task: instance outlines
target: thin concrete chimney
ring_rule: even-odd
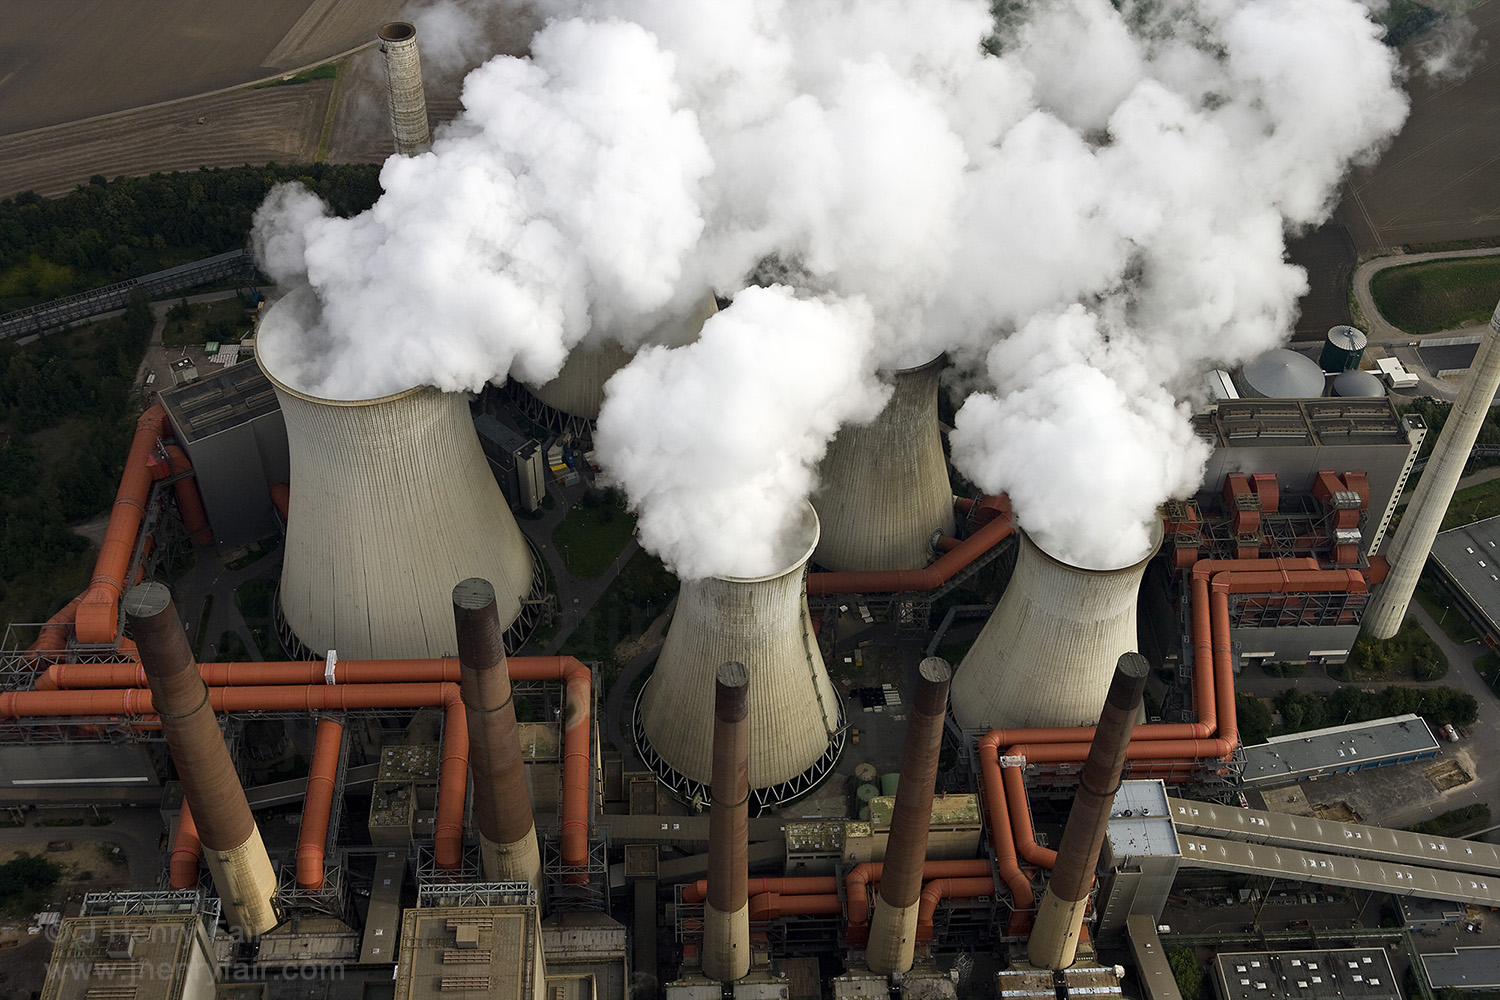
[[[147,582],[128,590],[120,605],[127,616],[165,736],[196,823],[201,844],[228,922],[250,937],[259,937],[278,923],[272,900],[277,880],[210,703],[208,690],[200,675],[168,588],[157,582]]]
[[[751,962],[748,899],[749,709],[749,670],[742,662],[730,661],[721,664],[716,670],[711,793],[709,866],[702,959],[703,972],[708,978],[725,983],[747,975]]]
[[[480,833],[483,871],[489,881],[527,881],[540,893],[542,866],[530,795],[524,767],[495,591],[489,581],[472,577],[454,586],[452,596],[460,663],[460,691],[468,724],[475,821]]]
[[[952,669],[946,660],[931,656],[920,663],[917,685],[910,714],[879,892],[873,912],[865,959],[871,971],[880,974],[905,973],[913,964],[923,870]]]
[[[1451,499],[1500,383],[1500,304],[1496,307],[1489,328],[1469,369],[1469,373],[1449,414],[1414,495],[1385,554],[1391,565],[1390,573],[1368,605],[1361,624],[1365,634],[1381,639],[1393,638],[1400,627]]]
[[[1112,803],[1121,780],[1128,748],[1150,667],[1141,654],[1128,651],[1120,656],[1058,850],[1052,876],[1039,904],[1028,947],[1028,958],[1034,966],[1059,970],[1073,965],[1093,875],[1107,830]]]
[[[388,86],[388,100],[391,128],[397,154],[413,155],[426,151],[431,145],[415,26],[410,23],[398,21],[383,24],[378,31],[379,46],[383,54]]]

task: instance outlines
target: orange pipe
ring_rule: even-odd
[[[867,862],[855,866],[847,875],[845,881],[845,896],[848,903],[848,922],[853,925],[862,925],[868,922],[870,902],[869,884],[879,882],[883,873],[883,863]],[[924,860],[921,877],[924,881],[936,878],[964,876],[975,877],[983,875],[988,879],[989,863],[983,858],[955,860]]]
[[[751,897],[749,901],[749,921],[760,922],[790,915],[839,915],[842,911],[841,902],[837,894],[815,895],[797,895],[783,896],[775,892],[765,892]]]
[[[921,894],[918,911],[917,941],[931,941],[933,936],[933,919],[937,905],[944,899],[975,898],[993,895],[995,891],[993,881],[989,878],[970,877],[966,878],[940,878],[926,883]]]
[[[455,684],[445,685],[453,691],[453,698],[445,704],[445,722],[440,764],[439,787],[434,829],[434,862],[441,869],[450,870],[459,868],[462,862],[463,826],[469,773],[468,760],[469,744],[466,713]]]
[[[151,482],[151,476],[147,465],[158,439],[165,435],[167,416],[164,407],[159,403],[147,409],[139,418],[90,586],[84,594],[77,613],[76,634],[80,642],[93,644],[114,642],[118,629],[118,602],[124,588],[124,578],[135,544]]]
[[[284,524],[289,520],[289,508],[290,496],[289,485],[285,483],[278,483],[271,486],[270,491],[270,497]]]
[[[194,543],[198,545],[213,544],[213,535],[195,478],[181,479],[173,486],[184,527]],[[170,474],[174,475],[193,472],[193,467],[185,452],[176,445],[166,445]]]
[[[996,732],[991,732],[980,739],[978,746],[982,781],[988,818],[997,866],[1001,876],[1009,888],[1017,911],[1031,910],[1035,903],[1035,897],[1028,878],[1020,869],[1016,844],[1011,825],[1005,790],[998,758],[999,747]]]
[[[173,889],[190,889],[197,886],[201,845],[196,825],[188,803],[184,798],[179,814],[176,833],[170,854],[169,867],[169,882]]]
[[[338,764],[342,742],[343,725],[333,718],[322,718],[318,723],[303,808],[303,818],[297,851],[297,879],[299,888],[312,891],[322,888],[325,876],[325,846],[333,801]]]
[[[960,544],[923,569],[910,570],[809,573],[807,577],[807,594],[812,595],[927,591],[938,587],[981,555],[1012,534],[1014,530],[1008,511],[1008,504],[994,498],[985,499],[999,505],[997,515],[978,529]]]
[[[35,655],[27,657],[28,665],[34,669],[47,659],[47,654],[60,653],[66,649],[68,626],[74,623],[83,595],[79,595],[67,603],[47,620],[40,628],[36,639],[27,651]]]
[[[820,877],[819,876],[748,879],[747,894],[753,896],[769,893],[791,896],[837,893],[836,879],[832,876]],[[708,884],[707,879],[685,884],[682,889],[682,899],[683,903],[698,904],[706,903]]]
[[[1029,863],[1050,869],[1056,865],[1056,851],[1042,846],[1035,841],[1033,824],[1021,769],[1017,767],[1002,768],[1002,778],[1007,801],[1010,805],[1010,816],[1012,832],[1021,857]]]
[[[306,661],[199,663],[200,674],[210,687],[247,687],[277,685],[326,685],[326,660]],[[397,660],[338,660],[335,665],[333,684],[376,684],[417,682],[457,682],[460,673],[457,658]],[[38,676],[37,690],[97,688],[145,687],[144,673],[137,662],[95,664],[60,664]],[[587,668],[572,657],[538,656],[507,658],[508,671],[512,680],[546,681],[561,680],[572,670],[587,678]]]

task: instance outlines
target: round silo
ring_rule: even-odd
[[[1382,397],[1386,395],[1386,388],[1383,382],[1371,372],[1355,369],[1350,369],[1340,373],[1332,379],[1332,391],[1334,396],[1359,398],[1364,397]]]
[[[951,708],[955,721],[966,730],[980,729],[1093,725],[1099,717],[1119,655],[1137,649],[1137,598],[1143,574],[1163,535],[1158,521],[1150,551],[1129,566],[1100,570],[1076,566],[1047,553],[1022,531],[1014,573],[997,606],[957,670],[952,685]]]
[[[868,425],[842,427],[829,446],[819,470],[819,487],[811,499],[823,528],[813,561],[829,571],[922,569],[930,560],[930,540],[934,532],[952,536],[955,525],[952,492],[939,428],[937,398],[944,358],[940,356],[926,364],[890,373],[885,379],[894,387],[891,398],[878,417]]]
[[[1360,367],[1367,342],[1367,337],[1363,332],[1351,326],[1342,325],[1330,328],[1320,355],[1320,367],[1325,373],[1335,374]]]
[[[279,598],[279,617],[306,652],[320,657],[335,648],[342,657],[359,659],[422,658],[457,655],[451,593],[456,582],[477,576],[493,583],[502,626],[511,626],[536,585],[532,555],[482,454],[464,395],[421,386],[378,398],[358,400],[324,399],[301,392],[279,380],[261,361],[279,400],[286,427],[290,468],[290,503]]]
[[[717,665],[731,660],[743,663],[750,669],[750,785],[757,810],[796,798],[818,785],[836,763],[843,744],[843,707],[827,672],[810,621],[805,594],[806,565],[818,540],[818,519],[810,505],[801,520],[795,553],[784,570],[758,578],[713,577],[682,582],[675,613],[653,672],[636,705],[633,727],[642,757],[679,796],[706,802],[711,774],[714,682]]]
[[[1239,381],[1242,395],[1253,398],[1299,399],[1314,398],[1322,396],[1325,385],[1324,373],[1317,363],[1302,355],[1288,349],[1273,349],[1246,363],[1241,371]]]

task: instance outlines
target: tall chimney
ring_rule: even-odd
[[[1034,966],[1057,970],[1069,967],[1074,960],[1093,875],[1106,833],[1111,806],[1120,782],[1130,739],[1150,667],[1144,656],[1129,651],[1120,656],[1058,850],[1052,876],[1040,902],[1028,946],[1028,958]]]
[[[1094,569],[1071,564],[1043,550],[1031,537],[1022,532],[1013,575],[994,612],[956,670],[952,688],[953,716],[964,730],[1092,725],[1098,719],[1119,654],[1137,649],[1137,600],[1144,569],[1161,541],[1162,529],[1158,520],[1150,549],[1131,565],[1110,569]]]
[[[749,935],[748,887],[749,717],[749,670],[742,662],[723,662],[716,670],[710,822],[709,874],[705,914],[702,966],[706,977],[721,982],[736,981],[748,973],[751,959]]]
[[[397,154],[413,155],[426,151],[431,145],[415,26],[410,23],[397,21],[383,24],[378,31],[379,46],[383,54],[388,86],[388,100],[391,128]]]
[[[277,880],[211,706],[207,687],[202,680],[168,589],[159,583],[148,581],[127,591],[121,606],[127,616],[165,736],[196,823],[202,848],[229,923],[253,939],[273,928],[277,921],[272,902]]]
[[[472,577],[455,585],[452,595],[460,664],[460,692],[465,708],[470,743],[469,762],[472,774],[474,815],[480,834],[483,871],[489,881],[527,881],[540,892],[542,865],[528,785],[526,779],[495,591],[489,581]]]
[[[929,656],[919,666],[917,686],[910,714],[879,892],[871,920],[866,957],[869,970],[878,974],[905,973],[913,964],[923,870],[952,669],[944,659]]]
[[[1441,523],[1500,382],[1500,305],[1490,320],[1490,328],[1470,366],[1469,373],[1448,416],[1415,493],[1386,553],[1392,570],[1367,607],[1362,621],[1363,633],[1381,639],[1392,638],[1399,629]]]

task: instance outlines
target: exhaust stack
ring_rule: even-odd
[[[1362,621],[1364,633],[1379,639],[1392,638],[1399,630],[1443,518],[1500,383],[1500,304],[1496,307],[1484,339],[1446,421],[1413,497],[1386,553],[1391,569],[1388,577],[1368,605]]]
[[[378,31],[379,48],[383,54],[388,88],[388,101],[391,129],[396,151],[399,155],[415,155],[429,149],[431,143],[415,28],[411,23],[398,21],[383,24]]]
[[[1119,655],[1137,648],[1137,597],[1145,567],[1161,542],[1162,528],[1158,520],[1150,549],[1137,563],[1116,569],[1098,570],[1075,566],[1050,555],[1022,531],[1015,570],[1001,600],[957,670],[952,689],[954,719],[964,730],[1086,726],[1097,722]]]
[[[825,667],[812,627],[805,597],[805,567],[818,538],[818,520],[810,504],[804,508],[792,561],[784,570],[759,578],[716,577],[682,582],[675,612],[654,671],[638,701],[633,725],[641,756],[680,797],[707,802],[712,774],[715,665],[734,660],[750,667],[750,782],[753,808],[758,810],[805,794],[825,778],[836,762],[843,742],[843,708]]]
[[[1148,661],[1136,652],[1121,654],[1058,849],[1052,876],[1040,902],[1028,946],[1028,958],[1033,965],[1058,971],[1073,965],[1094,872],[1106,833],[1111,807],[1120,782],[1130,740],[1149,670]]]
[[[878,974],[905,973],[913,964],[927,842],[952,669],[946,661],[936,656],[922,660],[910,715],[879,891],[872,917],[866,953],[868,968]]]
[[[952,537],[955,527],[953,497],[939,430],[937,394],[945,357],[939,356],[926,364],[889,373],[894,392],[883,411],[867,426],[843,426],[830,444],[819,469],[820,487],[812,498],[823,528],[813,561],[831,572],[921,569],[930,561],[929,543],[935,531]]]
[[[751,958],[749,931],[748,875],[749,733],[749,669],[741,662],[725,662],[716,670],[713,742],[712,800],[710,815],[710,851],[702,960],[704,976],[723,983],[737,980],[748,974]]]
[[[207,692],[167,587],[150,581],[130,589],[121,602],[136,641],[151,695],[197,827],[199,839],[228,921],[252,939],[270,931],[278,921],[272,902],[276,878],[217,722]]]
[[[472,578],[455,585],[452,596],[458,643],[461,697],[465,707],[470,744],[469,763],[472,774],[474,816],[480,833],[483,870],[487,881],[527,881],[540,893],[542,864],[522,755],[495,591],[487,580]]]

